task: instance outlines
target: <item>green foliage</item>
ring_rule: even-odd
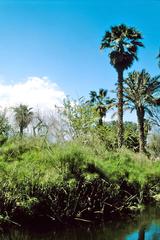
[[[147,174],[148,176],[150,166],[152,165],[150,161],[144,155],[140,155],[132,152],[126,149],[121,149],[123,150],[113,153],[114,152],[109,152],[103,161],[96,162],[100,167],[102,169],[106,172],[107,172],[108,177],[117,181],[121,180],[129,182],[136,184],[143,185],[147,182]]]
[[[116,69],[120,68],[122,69],[126,69],[132,65],[134,59],[137,59],[137,51],[139,46],[142,47],[143,45],[141,41],[142,37],[140,32],[138,32],[135,28],[127,27],[127,26],[123,24],[111,27],[111,31],[106,32],[101,44],[101,49],[109,48],[112,50],[111,51],[109,55],[111,63]]]
[[[149,120],[150,125],[154,128],[155,128],[159,129],[160,125],[160,106],[156,105],[152,106],[149,107],[150,114],[147,115],[147,119]]]
[[[136,123],[130,122],[124,122],[124,130],[125,128],[124,137],[124,146],[129,149],[134,150],[132,151],[137,152],[139,149],[139,140],[138,142],[139,138],[138,127]]]
[[[15,116],[15,119],[19,127],[19,132],[21,137],[23,136],[23,132],[26,127],[27,129],[27,127],[31,121],[33,117],[33,115],[32,108],[30,108],[26,105],[21,104],[17,107],[15,107],[13,108]]]
[[[157,133],[153,133],[149,138],[148,141],[149,141],[148,145],[150,153],[152,158],[155,159],[155,158],[160,159],[160,134],[158,131]]]
[[[158,102],[159,97],[160,81],[160,76],[157,76],[152,78],[150,74],[143,69],[141,72],[132,71],[125,80],[125,84],[124,93],[125,99],[131,109],[136,109],[141,107],[145,108],[146,113],[151,114],[152,116],[152,114],[148,108],[152,105],[156,105]]]
[[[117,137],[117,133],[118,129],[117,124],[115,121],[110,122],[106,122],[105,121],[103,125],[99,125],[99,112],[97,112],[95,107],[90,106],[90,104],[82,99],[78,102],[71,102],[68,98],[64,105],[64,112],[65,116],[68,121],[68,128],[72,132],[71,136],[79,141],[83,144],[87,146],[92,147],[95,154],[97,150],[94,146],[101,145],[101,151],[110,150],[117,149],[118,145]],[[125,122],[124,125],[125,129],[124,138],[124,144],[126,148],[132,149],[137,152],[138,148],[138,135],[137,124],[130,122]]]
[[[8,139],[9,133],[11,129],[11,127],[8,121],[8,118],[6,116],[5,110],[4,112],[1,112],[0,115],[0,145],[1,145]]]
[[[110,121],[112,122],[108,122],[103,126],[101,126],[96,129],[97,131],[97,137],[98,135],[102,142],[102,144],[104,144],[107,150],[116,150],[118,146],[117,133],[118,129],[117,124],[115,121]],[[125,130],[124,135],[124,146],[129,149],[131,149],[135,151],[138,151],[138,133],[137,124],[132,122],[124,122],[124,126]]]
[[[121,208],[123,203],[126,209],[132,205],[136,206],[140,202],[147,201],[158,193],[155,188],[153,194],[147,189],[157,184],[157,189],[160,189],[157,179],[160,179],[160,166],[159,162],[152,163],[145,155],[134,153],[126,149],[121,149],[121,151],[108,151],[104,150],[102,144],[97,142],[96,147],[91,146],[83,143],[77,139],[73,141],[62,144],[52,144],[45,142],[40,138],[12,138],[5,143],[1,148],[0,173],[0,209],[2,216],[7,216],[13,220],[20,216],[36,216],[43,215],[58,219],[63,219],[67,217],[82,217],[104,208],[104,201],[113,207],[108,208],[106,204],[105,211],[109,212]],[[11,149],[14,153],[14,157],[8,156]],[[126,200],[132,195],[136,196],[133,200]],[[143,191],[143,197],[141,194]]]
[[[124,24],[123,24],[111,27],[111,30],[106,32],[104,37],[103,37],[100,49],[106,49],[106,48],[110,49],[110,51],[109,56],[111,65],[116,69],[118,76],[117,86],[118,90],[117,93],[118,103],[117,108],[118,106],[118,134],[117,132],[118,138],[118,147],[121,148],[123,144],[124,140],[124,136],[123,115],[123,107],[124,103],[123,96],[123,72],[130,67],[135,59],[137,60],[137,53],[138,47],[142,47],[143,45],[141,41],[142,37],[140,32],[139,32],[134,28],[128,27]]]
[[[103,125],[103,119],[106,115],[107,111],[113,107],[115,102],[115,99],[112,98],[112,99],[107,96],[107,90],[101,89],[100,89],[98,94],[97,95],[96,91],[91,91],[90,94],[90,99],[91,100],[87,101],[91,107],[97,111],[99,115],[99,125]]]
[[[145,120],[146,112],[149,116],[150,114],[153,118],[153,115],[150,107],[159,104],[159,97],[160,81],[160,76],[159,76],[152,78],[149,73],[144,70],[140,71],[142,72],[137,72],[135,71],[129,74],[128,79],[127,77],[125,81],[124,94],[126,103],[131,110],[131,111],[136,110],[137,117],[139,129],[139,150],[143,152],[145,152],[146,138],[145,130],[145,126],[147,126],[147,121]]]
[[[99,117],[97,112],[93,109],[90,106],[85,100],[84,98],[80,98],[79,101],[72,101],[69,99],[65,100],[64,103],[64,108],[63,113],[66,118],[66,122],[68,123],[68,131],[69,131],[71,136],[75,138],[78,136],[80,136],[89,133],[96,125],[98,121]]]
[[[33,110],[26,105],[21,104],[13,109],[16,122],[19,128],[20,137],[13,137],[10,133],[11,128],[5,113],[0,113],[0,218],[0,223],[7,222],[17,219],[21,221],[25,217],[31,219],[41,217],[58,220],[81,218],[100,218],[104,215],[135,209],[142,204],[160,199],[160,161],[152,161],[145,155],[137,153],[139,149],[145,150],[144,145],[149,129],[149,122],[144,119],[146,113],[151,116],[150,121],[158,126],[159,122],[159,112],[154,111],[160,103],[159,93],[160,85],[159,76],[153,78],[145,71],[130,73],[127,79],[123,80],[123,72],[130,67],[135,59],[137,60],[137,48],[143,46],[141,33],[134,29],[122,24],[111,28],[111,30],[106,32],[101,44],[101,49],[110,48],[109,56],[111,64],[116,70],[118,74],[117,94],[118,102],[118,126],[115,121],[109,122],[104,121],[107,112],[114,104],[116,99],[107,98],[107,90],[100,89],[98,93],[91,91],[89,102],[82,98],[76,101],[65,99],[63,108],[59,112],[61,119],[61,126],[58,130],[57,136],[64,141],[52,143],[35,135],[45,128],[47,132],[56,124],[46,124],[43,118],[38,114],[33,127],[34,137],[24,137],[23,133],[33,119]],[[160,135],[155,133],[149,140],[149,151],[153,160],[160,160]],[[123,108],[124,100],[131,110],[137,110],[139,130],[136,123],[129,122],[123,123]],[[140,138],[141,145],[137,144]]]

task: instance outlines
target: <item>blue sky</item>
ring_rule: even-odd
[[[140,70],[145,67],[153,76],[159,73],[156,57],[160,46],[160,25],[159,20],[160,4],[160,0],[136,0],[132,1],[126,0],[107,0],[47,0],[0,0],[0,82],[7,87],[9,84],[13,86],[25,82],[28,78],[33,76],[38,78],[47,77],[50,82],[54,82],[65,94],[75,98],[83,96],[87,96],[90,90],[97,90],[102,87],[106,89],[113,89],[116,82],[117,76],[115,71],[109,63],[108,52],[101,52],[99,48],[102,38],[106,30],[109,30],[111,26],[123,23],[129,26],[133,26],[142,32],[145,48],[138,50],[139,61],[128,71],[135,69]]]

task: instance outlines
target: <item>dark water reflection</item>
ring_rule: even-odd
[[[93,225],[87,226],[89,225],[81,224],[75,227],[68,226],[64,229],[57,228],[40,233],[40,229],[36,232],[32,230],[12,229],[6,233],[0,233],[0,240],[59,240],[160,240],[160,208],[149,208],[144,212],[136,218],[131,220],[119,221],[118,220],[111,222],[106,222],[105,224]]]

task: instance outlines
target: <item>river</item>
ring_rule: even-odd
[[[31,229],[11,229],[7,231],[0,234],[0,240],[160,240],[160,208],[151,207],[147,209],[136,217],[132,219],[128,218],[124,220],[116,220],[99,224],[94,224],[80,223],[75,226],[68,225],[64,228],[54,228],[42,231],[42,226],[39,230]]]

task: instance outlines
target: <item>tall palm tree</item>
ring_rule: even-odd
[[[160,105],[160,76],[155,76],[157,77],[152,78],[149,73],[144,70],[140,71],[142,72],[137,72],[135,71],[131,73],[130,72],[127,79],[126,77],[124,88],[124,95],[126,102],[131,109],[132,110],[136,110],[137,117],[139,130],[139,148],[141,152],[145,152],[145,131],[144,127],[145,119],[145,113],[147,113],[152,116],[151,108],[149,107],[153,106]]]
[[[117,26],[111,27],[111,31],[107,31],[104,36],[101,43],[100,49],[104,49],[109,48],[110,50],[109,56],[111,65],[116,69],[118,76],[118,91],[117,95],[118,99],[118,146],[121,147],[123,143],[123,136],[124,132],[123,125],[123,72],[131,66],[135,58],[137,61],[137,50],[139,46],[142,47],[143,45],[141,41],[142,37],[140,32],[138,32],[135,28],[129,27],[123,24]]]
[[[91,105],[91,106],[95,106],[96,108],[97,113],[98,111],[99,117],[99,125],[103,125],[103,119],[106,115],[106,113],[109,109],[113,107],[115,100],[113,98],[109,98],[107,95],[107,90],[105,90],[102,88],[100,88],[98,93],[95,91],[90,91],[90,101],[89,101]]]
[[[15,119],[19,127],[19,131],[21,138],[23,135],[24,129],[27,128],[27,127],[31,121],[33,117],[33,115],[32,108],[30,108],[26,105],[21,104],[17,107],[15,107],[13,108],[15,115]]]

